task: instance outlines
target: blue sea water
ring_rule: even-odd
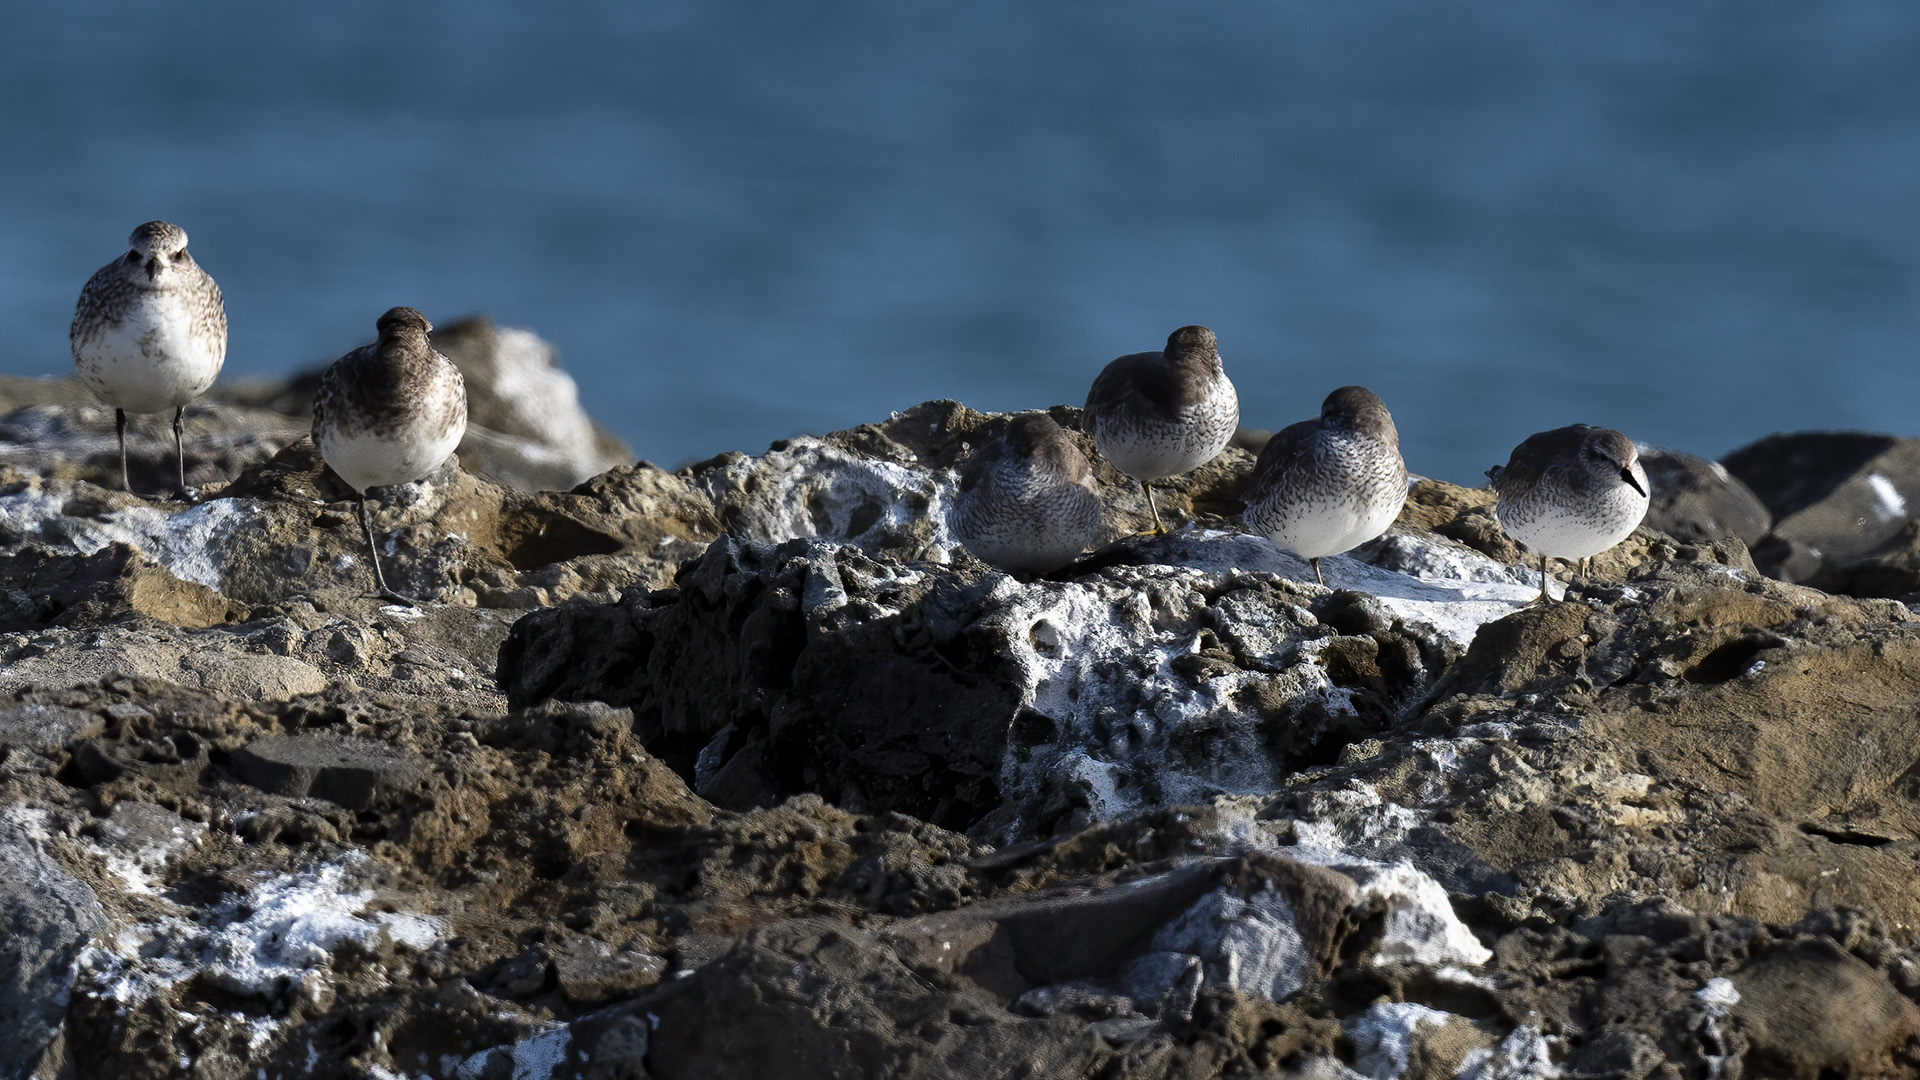
[[[1920,396],[1920,7],[1890,3],[1811,5],[1353,2],[773,3],[691,0],[640,3],[70,3],[18,0],[0,14],[0,372],[66,372],[66,330],[77,288],[141,220],[180,222],[228,296],[232,375],[267,376],[322,362],[369,338],[381,310],[408,303],[441,320],[480,310],[554,340],[594,413],[663,465],[871,419],[943,395],[995,410],[1079,402],[1102,363],[1196,321],[1216,329],[1249,426],[1276,427],[1310,415],[1333,386],[1360,381],[1389,402],[1414,471],[1472,483],[1528,432],[1581,420],[1712,456],[1777,429],[1863,427],[1911,433]]]

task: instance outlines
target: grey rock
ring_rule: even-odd
[[[1754,560],[1763,572],[1786,581],[1832,586],[1836,577],[1895,542],[1920,508],[1920,440],[1857,432],[1812,432],[1774,435],[1727,455],[1721,463],[1755,493],[1775,518],[1770,534],[1753,549]]]
[[[1127,962],[1118,972],[1118,985],[1142,1011],[1157,1014],[1169,1014],[1183,1019],[1189,1017],[1205,978],[1204,965],[1199,957],[1188,953],[1159,951],[1146,953]]]
[[[1017,1018],[990,996],[964,987],[938,988],[917,976],[869,933],[826,921],[794,921],[755,931],[725,957],[621,1010],[621,1014],[659,1020],[647,1039],[647,1074],[656,1080],[752,1078],[775,1076],[887,1076],[913,1080],[958,1076],[1084,1076],[1101,1055],[1099,1040],[1084,1022],[1061,1016],[1042,1019]]]
[[[1134,1015],[1133,1001],[1125,995],[1086,982],[1074,982],[1035,988],[1024,993],[1012,1003],[1011,1009],[1020,1015],[1042,1017],[1066,1014],[1090,1020],[1101,1020]]]
[[[74,739],[98,734],[103,728],[103,722],[97,714],[60,706],[29,704],[0,710],[0,747],[12,746],[45,751],[58,750]]]
[[[1650,504],[1644,524],[1686,543],[1709,543],[1731,536],[1752,547],[1770,532],[1773,520],[1770,511],[1746,485],[1719,463],[1692,454],[1642,445],[1639,458],[1648,475]]]
[[[1296,924],[1298,915],[1284,896],[1266,889],[1244,899],[1224,890],[1214,890],[1154,936],[1153,947],[1160,952],[1198,956],[1202,960],[1207,981],[1279,1002],[1297,991],[1314,971],[1315,959],[1302,939]]]
[[[92,890],[41,850],[21,827],[0,820],[0,1037],[0,1077],[25,1077],[60,1030],[74,976],[74,961],[89,936],[106,928],[106,917]]]
[[[477,316],[437,326],[432,336],[435,346],[459,367],[467,385],[471,432],[458,451],[475,471],[500,485],[527,490],[565,490],[598,473],[633,462],[632,452],[622,440],[596,423],[581,405],[576,382],[560,368],[554,347],[527,329],[497,327],[486,316]]]

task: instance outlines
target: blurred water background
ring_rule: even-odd
[[[78,287],[147,218],[177,221],[228,297],[231,376],[270,376],[323,362],[366,339],[384,308],[409,303],[441,321],[479,310],[554,340],[593,413],[662,465],[860,422],[935,396],[996,410],[1079,402],[1102,363],[1196,321],[1216,329],[1249,426],[1274,427],[1311,415],[1331,387],[1367,383],[1393,408],[1413,470],[1473,484],[1526,433],[1576,420],[1613,425],[1641,439],[1715,456],[1773,430],[1836,427],[1915,432],[1920,334],[1920,5],[1353,3],[746,3],[723,0],[543,5],[491,1],[173,4],[16,1],[0,17],[0,372],[68,372],[67,328]]]

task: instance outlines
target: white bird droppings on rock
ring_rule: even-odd
[[[238,499],[214,499],[183,511],[165,512],[146,505],[124,506],[91,518],[68,514],[69,494],[51,491],[37,483],[21,491],[0,497],[0,532],[9,531],[82,556],[91,555],[114,543],[126,543],[144,552],[176,577],[218,590],[222,587],[222,566],[226,560],[228,541],[235,531],[258,526],[263,520],[257,509]]]
[[[503,1074],[513,1080],[543,1080],[562,1075],[559,1070],[567,1061],[572,1050],[572,1035],[568,1025],[554,1023],[547,1026],[540,1033],[509,1047],[496,1047],[474,1055],[460,1065],[456,1074],[459,1080],[474,1080],[502,1076],[500,1068],[511,1068],[510,1073]]]
[[[1411,1002],[1382,1002],[1372,1006],[1364,1013],[1348,1022],[1345,1027],[1346,1037],[1355,1045],[1354,1068],[1361,1075],[1371,1080],[1398,1080],[1405,1072],[1412,1058],[1416,1037],[1421,1027],[1440,1027],[1455,1018],[1450,1014]]]

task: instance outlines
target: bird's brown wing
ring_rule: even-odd
[[[1523,496],[1532,489],[1555,462],[1572,458],[1578,454],[1587,434],[1591,429],[1590,425],[1577,424],[1531,435],[1515,448],[1507,464],[1488,470],[1491,485],[1498,494],[1510,498]]]
[[[1104,417],[1135,416],[1172,419],[1178,387],[1162,353],[1144,352],[1120,356],[1105,367],[1090,388],[1085,407],[1088,420],[1095,422]]]

